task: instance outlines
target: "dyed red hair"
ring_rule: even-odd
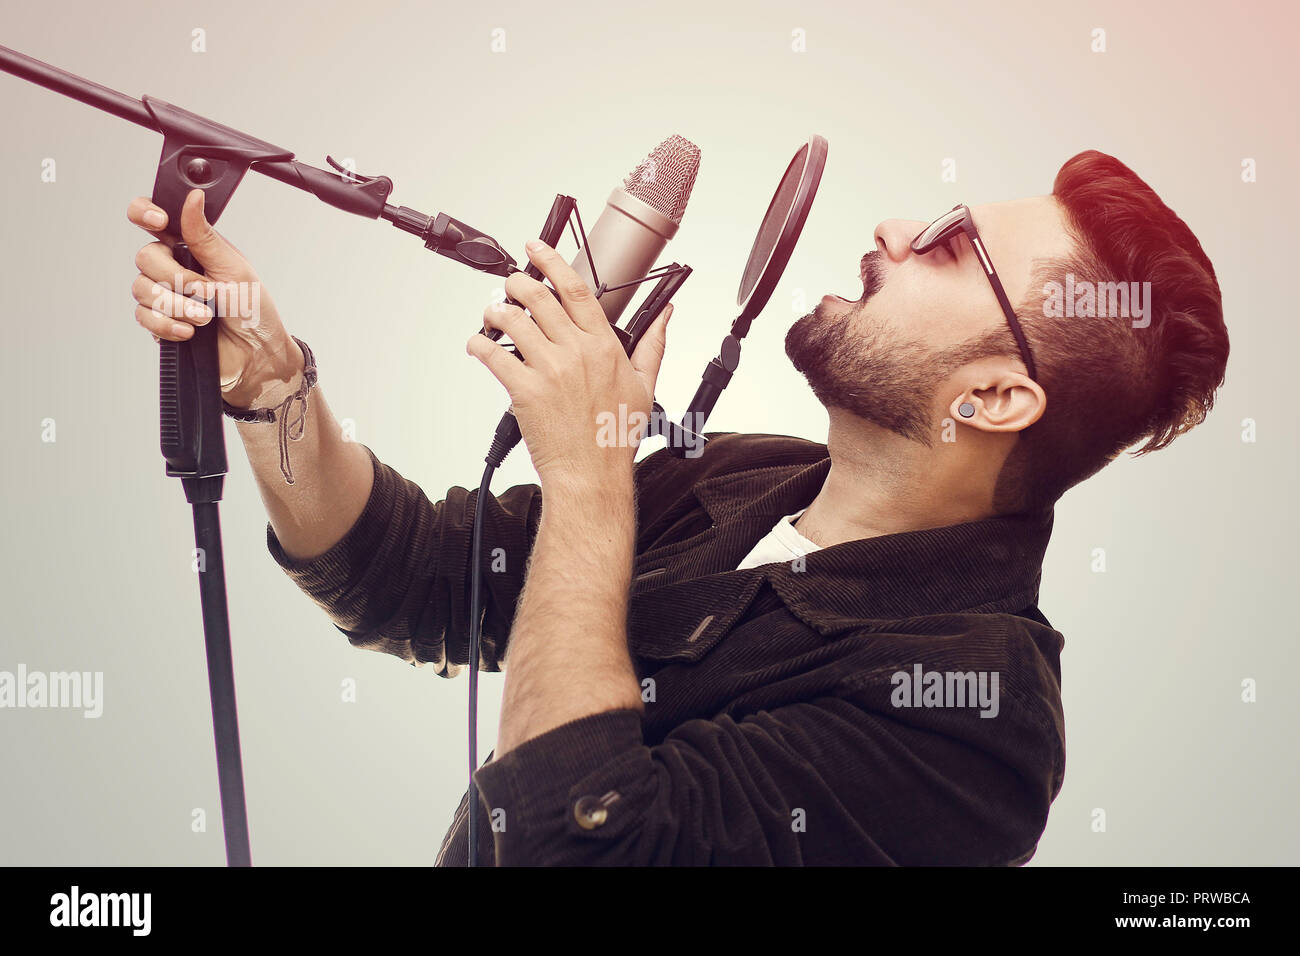
[[[1126,449],[1141,441],[1138,455],[1162,448],[1206,418],[1224,378],[1229,345],[1214,268],[1190,228],[1130,169],[1114,157],[1090,150],[1067,160],[1055,178],[1053,194],[1063,208],[1075,246],[1074,256],[1039,265],[1036,278],[1064,283],[1065,273],[1073,271],[1076,281],[1150,283],[1149,326],[1135,329],[1129,317],[1077,318],[1046,317],[1038,288],[1018,311],[1040,368],[1039,380],[1048,396],[1044,417],[1022,433],[1000,476],[994,504],[1003,511],[1051,504],[1070,487],[1090,476]]]

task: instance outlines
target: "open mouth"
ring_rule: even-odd
[[[827,298],[846,304],[856,304],[864,301],[879,288],[879,281],[875,267],[875,257],[879,254],[874,251],[864,255],[860,261],[859,272],[859,278],[862,284],[862,289],[858,298],[852,299],[836,294],[828,294]]]

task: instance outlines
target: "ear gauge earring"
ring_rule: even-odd
[[[958,412],[963,418],[972,418],[975,412],[975,409],[972,403],[964,402],[959,405]]]

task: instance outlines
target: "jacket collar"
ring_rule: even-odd
[[[842,543],[807,555],[801,568],[791,562],[738,571],[734,567],[778,520],[807,506],[821,489],[832,463],[828,456],[817,461],[758,468],[703,479],[691,489],[715,525],[699,545],[685,549],[671,546],[646,552],[638,562],[638,582],[633,597],[633,621],[640,625],[642,649],[666,651],[698,627],[704,607],[695,597],[702,591],[709,595],[714,618],[704,630],[728,629],[746,608],[765,579],[792,613],[825,636],[863,626],[865,621],[961,612],[1015,612],[1037,602],[1042,564],[1053,523],[1053,511],[1002,516],[938,528],[892,534]]]

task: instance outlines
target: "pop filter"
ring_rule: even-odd
[[[786,267],[806,221],[826,163],[828,144],[822,136],[814,134],[795,154],[786,169],[761,222],[741,279],[736,302],[740,311],[722,345],[718,356],[711,361],[702,374],[701,382],[679,426],[668,421],[662,408],[656,402],[655,411],[659,431],[667,436],[669,449],[678,457],[694,457],[702,453],[705,442],[703,427],[715,404],[738,366],[742,339],[771,297]]]
[[[743,324],[742,336],[767,303],[787,265],[805,223],[818,187],[826,161],[828,148],[827,139],[815,134],[796,153],[788,165],[761,223],[742,276],[736,303],[741,310],[736,322]]]

